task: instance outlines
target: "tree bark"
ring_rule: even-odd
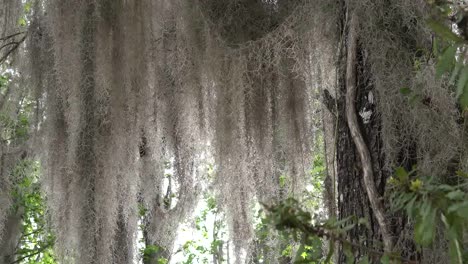
[[[354,40],[344,39],[343,48],[340,52],[340,62],[338,72],[339,84],[337,96],[337,122],[336,155],[338,198],[338,218],[343,219],[349,216],[354,216],[358,218],[365,218],[369,224],[369,228],[365,226],[358,226],[347,232],[347,239],[353,243],[357,243],[369,248],[380,247],[381,231],[370,201],[367,192],[366,184],[370,181],[375,185],[375,195],[381,197],[384,193],[386,180],[390,174],[383,166],[385,158],[382,149],[382,141],[380,132],[381,121],[376,112],[376,106],[372,99],[375,90],[368,78],[368,67],[362,56],[363,51],[361,47],[352,45]],[[357,125],[362,134],[362,144],[368,147],[368,152],[367,162],[371,163],[366,169],[371,171],[371,177],[364,181],[363,172],[363,165],[348,125],[346,95],[347,91],[346,67],[350,55],[356,58],[355,67],[355,77],[356,93],[354,103],[358,113],[364,110],[371,115],[366,118],[357,118]],[[342,244],[338,251],[338,263],[346,263],[347,259]],[[354,255],[357,261],[368,254],[364,249],[357,249]],[[350,29],[346,27],[346,14],[343,7],[342,24],[342,30],[348,35]],[[354,54],[349,54],[348,48],[356,49]]]
[[[15,255],[19,241],[21,237],[21,232],[23,209],[19,208],[18,210],[12,211],[6,220],[4,227],[4,232],[2,237],[0,241],[0,264],[7,264],[11,263],[16,260]]]
[[[352,13],[350,23],[348,43],[347,69],[346,74],[346,117],[352,138],[361,161],[363,176],[365,187],[370,203],[372,209],[381,233],[385,252],[390,253],[393,247],[392,239],[385,216],[385,209],[382,204],[381,196],[377,191],[374,180],[374,175],[371,156],[368,147],[360,130],[358,122],[355,101],[357,90],[356,66],[358,44],[357,35],[358,19],[356,15]]]

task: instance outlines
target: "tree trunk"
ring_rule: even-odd
[[[347,233],[347,239],[364,247],[355,250],[354,255],[357,261],[364,256],[370,257],[367,249],[372,249],[383,253],[384,249],[382,241],[381,225],[378,221],[368,194],[363,176],[363,165],[349,128],[349,121],[346,117],[348,113],[345,97],[348,88],[346,83],[347,71],[346,66],[350,59],[348,49],[352,46],[349,38],[344,38],[339,55],[337,104],[336,149],[336,163],[338,195],[338,219],[343,219],[349,216],[366,219],[370,226],[358,226]],[[369,152],[372,165],[373,179],[379,200],[384,195],[386,188],[386,182],[392,173],[385,165],[387,158],[384,151],[382,133],[382,119],[379,113],[378,101],[373,100],[378,97],[378,92],[372,80],[371,66],[367,58],[371,51],[359,43],[359,33],[358,36],[355,60],[355,83],[357,92],[354,103],[356,108],[358,125],[365,144]],[[406,216],[399,213],[390,213],[384,205],[385,215],[385,221],[388,227],[388,235],[399,234],[403,231],[411,232],[411,227]],[[347,5],[352,1],[342,0],[339,20],[340,26],[340,36],[349,36],[349,19],[353,8]],[[399,164],[409,170],[416,162],[416,144],[410,145],[407,149],[400,149]],[[403,257],[414,256],[416,246],[410,238],[403,238],[396,250],[399,250]],[[340,246],[337,258],[339,263],[346,263],[347,260],[342,246]],[[416,51],[416,47],[409,44],[405,49]],[[377,256],[371,259],[371,263],[380,263]]]
[[[343,219],[349,216],[355,216],[359,218],[366,218],[370,224],[370,229],[360,226],[352,230],[347,234],[350,241],[372,247],[380,238],[378,227],[369,202],[363,180],[361,162],[356,152],[356,148],[352,140],[345,116],[345,109],[344,94],[338,98],[338,108],[339,112],[337,130],[337,165],[338,207],[338,213],[339,219]],[[383,159],[380,147],[380,136],[378,132],[379,121],[375,114],[365,125],[361,118],[360,123],[365,139],[370,150],[374,169],[374,179],[380,195],[383,195],[386,180],[388,173],[381,166]],[[358,109],[363,107],[366,103],[366,94],[364,89],[359,89],[358,94]],[[339,263],[345,263],[345,257],[341,249],[339,256]],[[358,257],[367,254],[358,249]],[[343,91],[344,86],[339,88]],[[366,88],[360,85],[359,88]]]
[[[18,208],[20,209],[14,211],[12,210],[11,214],[7,217],[4,228],[4,233],[0,240],[0,264],[9,264],[16,260],[15,255],[21,236],[22,217],[23,213],[23,208]]]
[[[365,218],[369,224],[369,228],[363,225],[355,227],[347,233],[347,239],[354,243],[362,245],[370,249],[376,248],[380,251],[383,251],[379,227],[370,203],[363,177],[362,164],[348,126],[348,121],[346,117],[346,71],[348,39],[343,47],[340,56],[339,83],[337,101],[338,107],[336,148],[337,152],[336,160],[337,172],[338,206],[338,218],[343,219],[349,216],[354,216],[358,218]],[[356,110],[359,114],[358,119],[359,127],[370,154],[373,168],[375,186],[380,197],[384,195],[385,183],[390,174],[383,166],[385,157],[382,148],[382,142],[380,132],[381,121],[376,112],[376,106],[373,100],[375,91],[373,85],[366,76],[371,76],[367,72],[369,68],[362,56],[363,51],[359,44],[357,48],[356,95]],[[346,258],[342,244],[340,245],[338,256],[338,263],[346,263]],[[356,249],[354,256],[358,260],[367,255],[366,249]],[[346,23],[343,16],[342,26],[343,30],[348,31]]]

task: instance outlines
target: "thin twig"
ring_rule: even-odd
[[[28,32],[24,31],[20,31],[22,32],[18,32],[4,37],[0,38],[0,41],[4,41],[17,36],[21,34],[24,34]]]
[[[299,229],[306,234],[311,234],[321,238],[325,238],[333,241],[337,241],[341,243],[341,244],[345,244],[357,249],[361,249],[368,253],[370,257],[371,256],[377,257],[381,257],[387,254],[390,259],[397,260],[402,263],[409,264],[418,264],[419,262],[403,258],[404,257],[392,255],[391,252],[384,252],[377,250],[352,242],[341,236],[328,232],[320,227],[315,227],[308,225],[303,224],[302,226],[299,226]]]
[[[40,248],[36,251],[33,253],[29,254],[17,259],[14,261],[9,264],[12,264],[19,263],[23,260],[39,254],[43,252],[47,249],[53,244],[49,243]]]
[[[19,43],[15,41],[11,42],[5,44],[1,46],[0,45],[0,50],[1,50],[11,45],[18,45]]]
[[[5,45],[1,48],[0,49],[2,49],[6,46],[10,45],[12,43],[14,44],[14,46],[0,58],[0,64],[1,64],[7,59],[9,55],[19,47],[21,43],[25,41],[27,35],[24,35],[20,40],[16,42],[12,42],[7,44]]]

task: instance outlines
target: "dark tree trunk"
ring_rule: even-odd
[[[337,119],[336,157],[338,204],[338,219],[343,219],[349,216],[355,216],[359,218],[365,218],[369,224],[368,226],[358,226],[347,233],[347,240],[365,247],[360,249],[354,249],[356,261],[367,255],[370,259],[368,248],[383,253],[382,237],[379,229],[379,225],[372,209],[363,178],[363,172],[362,165],[347,123],[346,114],[346,104],[345,95],[347,90],[346,83],[346,74],[348,40],[344,39],[343,48],[340,52],[339,57],[340,62],[338,71],[339,85],[337,89]],[[372,76],[369,63],[364,55],[369,52],[359,44],[358,37],[356,81],[357,91],[355,103],[358,114],[359,127],[371,156],[374,177],[374,181],[379,197],[383,197],[386,189],[386,182],[392,173],[385,166],[385,155],[383,147],[383,140],[381,132],[382,122],[377,106],[378,102],[373,99],[377,97],[377,92],[372,82]],[[391,213],[383,201],[389,226],[393,237],[405,230],[411,230],[407,217],[399,213]],[[409,170],[416,162],[416,145],[412,145],[407,149],[401,150],[400,162],[402,166]],[[410,239],[404,239],[397,249],[401,251],[402,257],[406,258],[413,255],[416,250],[414,242]],[[349,15],[346,5],[347,0],[341,0],[342,8],[339,22],[341,26],[340,35],[347,36],[349,31],[346,19]],[[340,245],[337,258],[338,263],[347,263],[344,249]],[[380,263],[380,256],[374,256],[370,263]]]
[[[345,115],[345,105],[344,94],[338,98],[338,109],[339,113],[338,118],[337,156],[338,212],[339,219],[343,219],[349,216],[355,216],[359,218],[366,218],[370,225],[370,229],[364,226],[360,226],[352,230],[347,234],[350,241],[372,248],[380,238],[378,227],[371,208],[364,184],[363,179],[361,163],[349,131]],[[371,153],[374,170],[374,179],[379,192],[382,197],[385,187],[385,182],[389,174],[382,166],[384,157],[381,148],[381,140],[379,132],[380,121],[376,114],[373,106],[371,106],[368,100],[368,94],[373,90],[372,86],[368,86],[364,83],[358,83],[357,109],[362,109],[367,106],[371,108],[372,114],[368,122],[364,123],[362,118],[359,119],[363,135]],[[345,263],[346,258],[340,249],[339,258],[339,263]],[[356,256],[362,256],[367,254],[362,250],[358,250]],[[343,84],[340,88],[341,94],[346,87]]]
[[[336,147],[338,203],[338,218],[343,219],[349,216],[354,216],[358,218],[365,218],[370,226],[361,225],[354,228],[347,233],[347,239],[352,242],[368,248],[383,251],[379,227],[371,207],[364,183],[362,165],[349,129],[346,117],[346,107],[345,96],[347,87],[345,82],[347,57],[346,42],[340,55],[339,84],[337,96],[338,112]],[[371,156],[375,184],[380,197],[384,194],[386,181],[390,174],[383,166],[385,157],[382,148],[382,141],[380,132],[381,120],[376,112],[376,107],[373,99],[375,92],[372,84],[367,76],[370,76],[369,68],[362,56],[363,52],[362,48],[358,45],[357,56],[357,82],[356,109],[359,114],[358,119],[360,129]],[[356,261],[369,254],[367,250],[355,248],[354,253]],[[337,258],[339,263],[346,263],[346,257],[341,244]],[[342,30],[347,31],[347,26],[343,15]],[[376,258],[373,262],[379,261]]]

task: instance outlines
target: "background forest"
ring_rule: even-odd
[[[99,264],[240,263],[258,264],[319,263],[468,263],[468,1],[459,0],[0,0],[0,264],[29,263]]]

